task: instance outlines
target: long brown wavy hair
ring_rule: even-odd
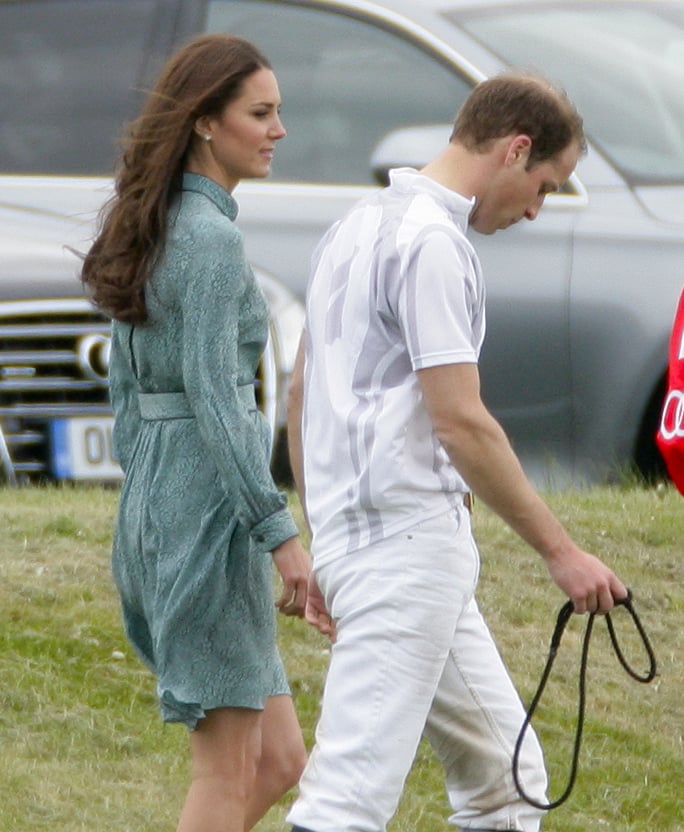
[[[146,321],[145,286],[165,243],[169,206],[175,194],[180,190],[185,160],[192,142],[199,140],[194,133],[195,120],[205,115],[217,117],[229,102],[239,97],[243,80],[261,68],[271,69],[270,63],[253,44],[233,35],[213,34],[196,37],[169,59],[137,119],[131,123],[122,141],[122,154],[116,177],[114,194],[101,211],[96,239],[84,259],[81,278],[93,302],[108,315],[124,322],[139,323]]]

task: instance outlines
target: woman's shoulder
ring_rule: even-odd
[[[189,198],[183,200],[177,212],[171,216],[168,229],[168,241],[167,250],[185,252],[182,259],[203,260],[216,258],[214,257],[244,259],[244,253],[241,233],[232,220],[206,199],[193,199],[194,194],[188,194]]]
[[[184,198],[175,216],[170,219],[164,255],[160,270],[160,280],[168,279],[183,286],[185,291],[204,282],[207,275],[211,275],[211,281],[215,286],[222,285],[234,292],[241,287],[250,271],[242,242],[242,237],[232,220],[206,199],[193,200],[191,192],[188,199]]]
[[[217,234],[224,238],[241,239],[240,231],[231,218],[210,200],[202,195],[191,192],[183,192],[182,197],[175,212],[172,213],[172,225],[186,233],[202,238],[213,237]]]

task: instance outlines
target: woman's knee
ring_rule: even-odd
[[[299,781],[308,760],[308,755],[305,747],[303,741],[297,749],[293,750],[287,769],[284,773],[284,779],[288,780],[289,784],[288,788],[295,786]]]
[[[291,744],[276,746],[268,745],[262,749],[259,768],[261,776],[269,781],[275,789],[284,793],[297,784],[306,765],[307,755],[303,741],[300,740]]]
[[[262,737],[260,767],[260,773],[267,776],[270,781],[284,791],[297,784],[306,763],[307,755],[301,731],[293,703],[290,697],[284,695],[271,697],[266,705],[262,727]]]

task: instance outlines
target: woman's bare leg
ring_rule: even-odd
[[[209,711],[190,735],[190,747],[192,759],[192,780],[176,832],[245,832],[248,808],[254,794],[261,749],[261,726],[264,712],[240,708],[221,708]]]
[[[291,697],[286,695],[270,697],[267,701],[261,723],[261,754],[254,789],[248,802],[244,830],[250,830],[272,805],[297,783],[306,762],[306,751],[298,720]]]

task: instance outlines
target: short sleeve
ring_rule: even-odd
[[[398,315],[413,370],[452,363],[477,363],[484,334],[484,293],[479,262],[469,242],[445,229],[432,227],[418,240],[406,265],[400,293]]]

